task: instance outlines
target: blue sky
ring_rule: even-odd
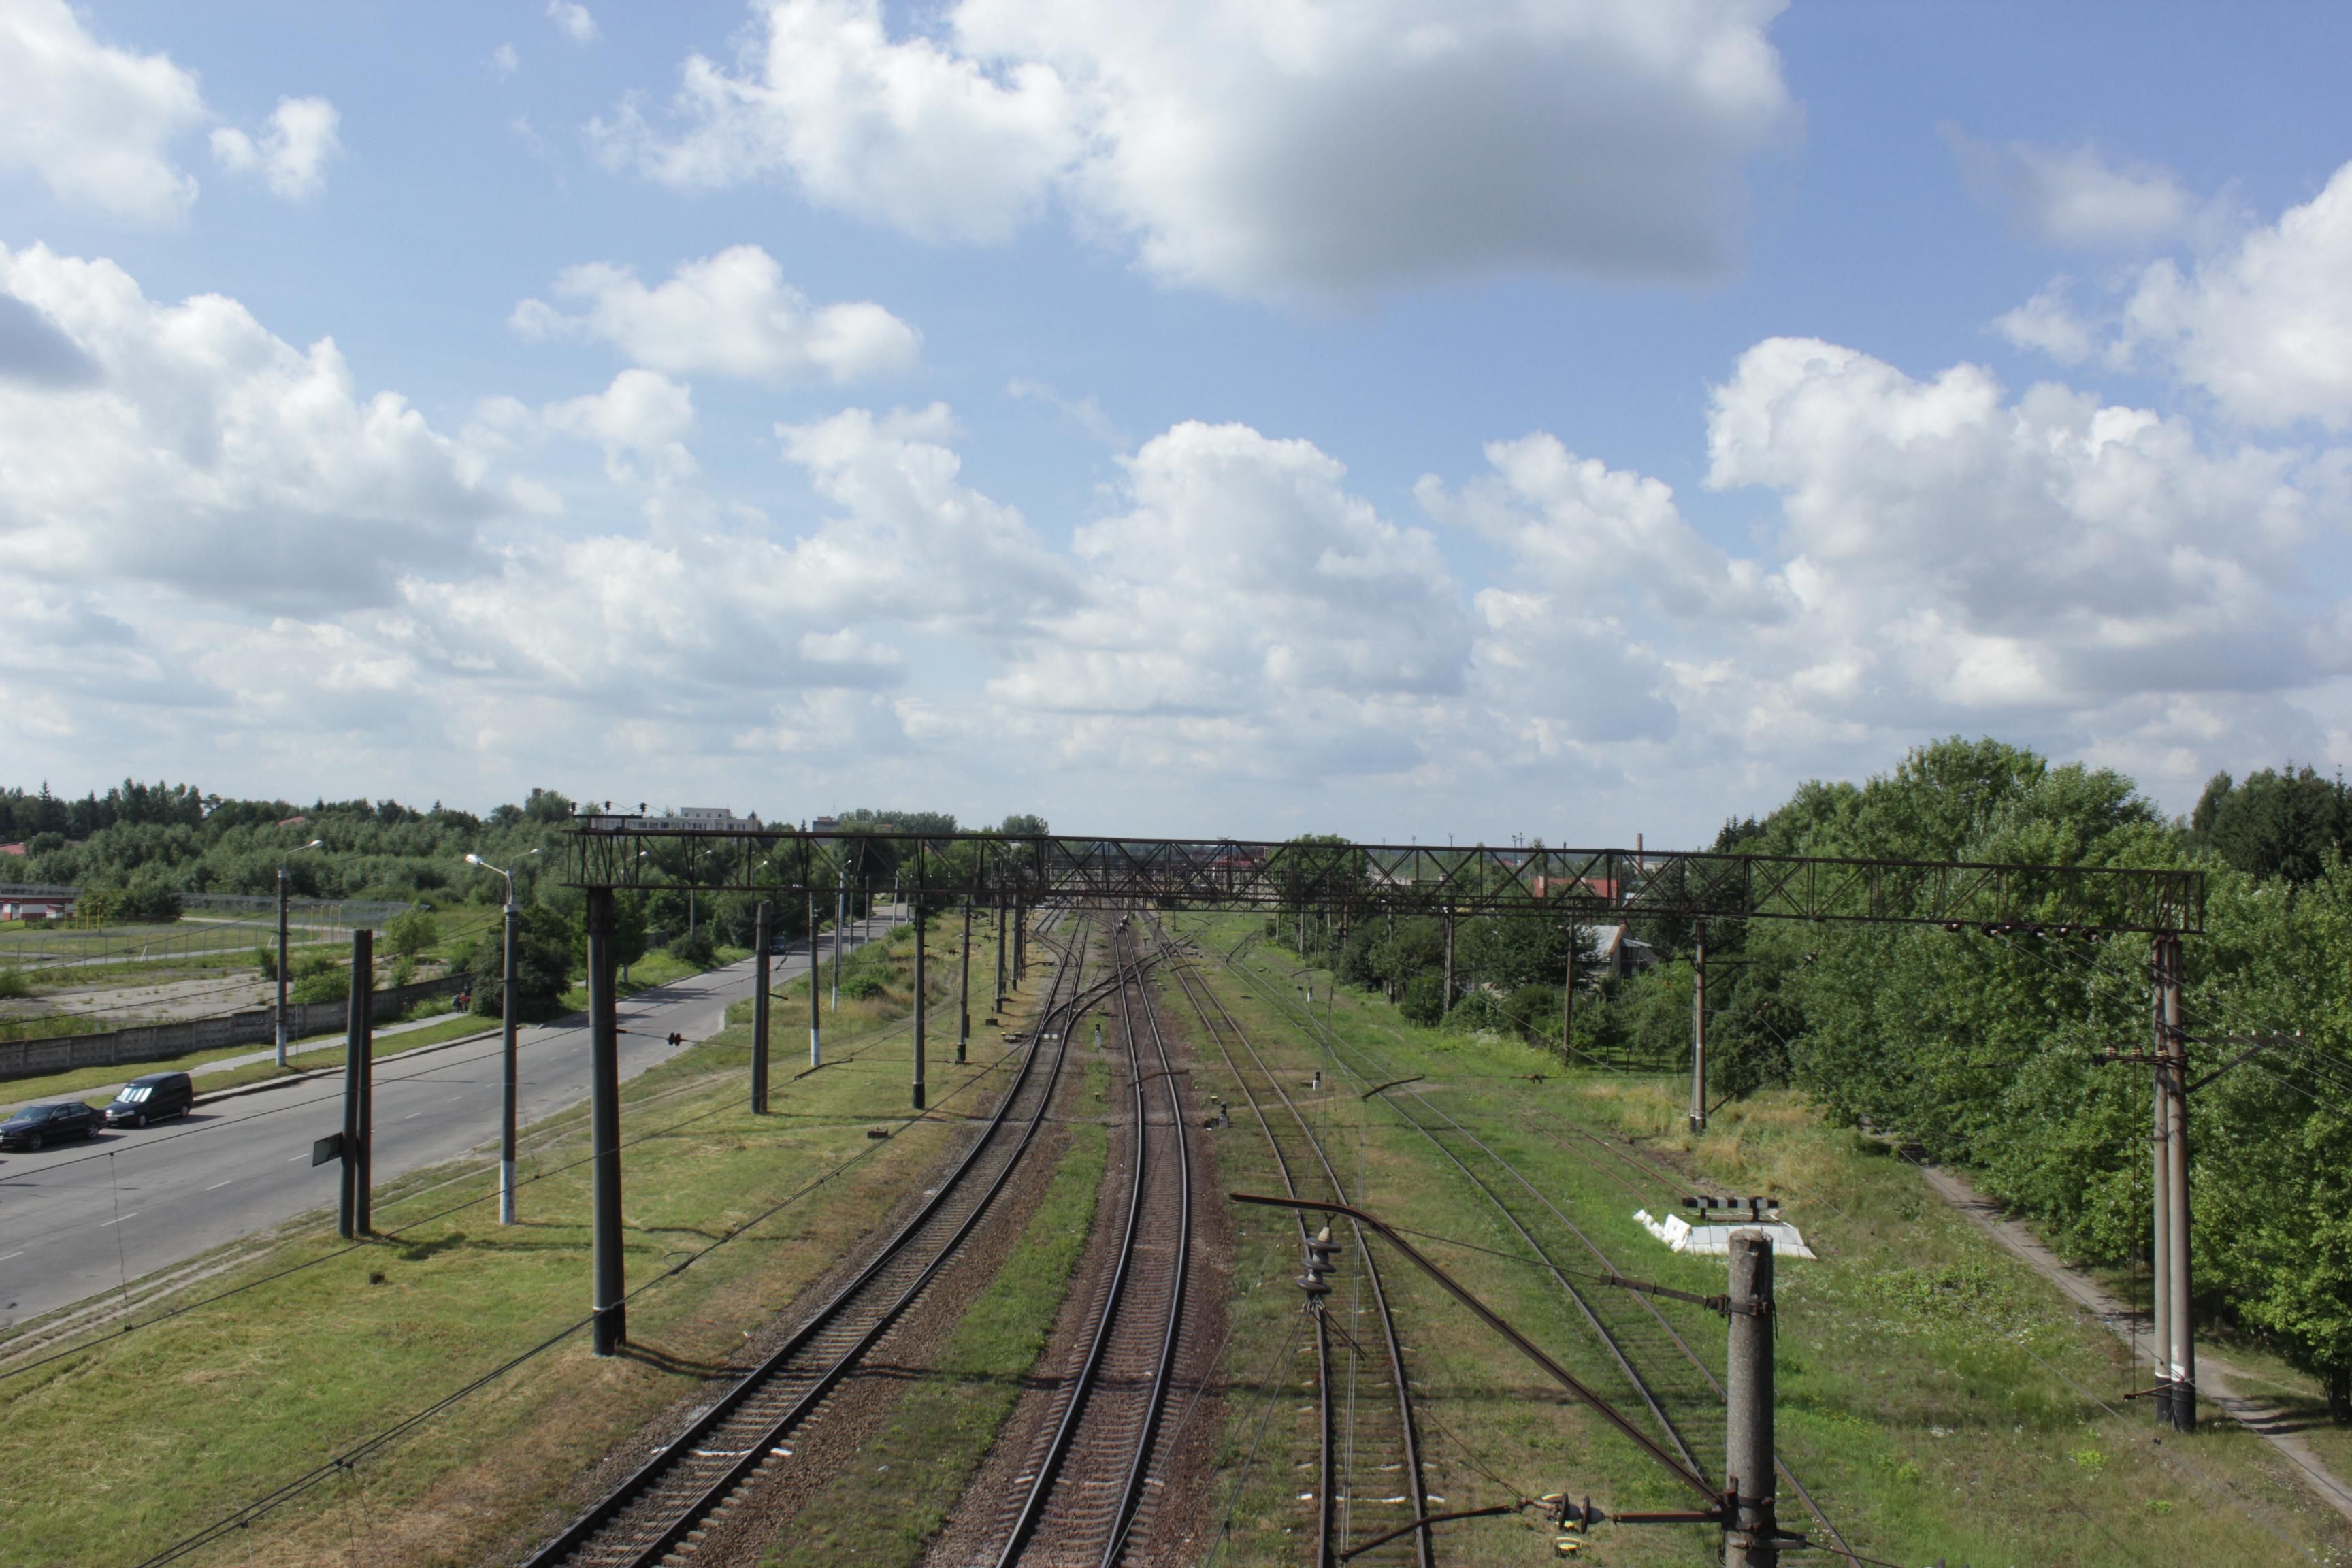
[[[391,795],[484,806],[529,788],[803,816],[864,801],[1042,812],[1070,829],[1691,840],[1811,776],[1860,776],[1937,734],[1989,732],[2128,771],[2174,811],[2215,771],[2345,756],[2352,637],[2344,542],[2351,447],[2352,148],[2334,97],[2352,22],[2340,8],[1544,3],[879,6],[850,0],[661,5],[0,5],[0,773],[78,792],[135,773],[234,793]]]

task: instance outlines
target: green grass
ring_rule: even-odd
[[[763,1560],[764,1568],[819,1568],[854,1558],[859,1564],[913,1567],[958,1500],[1019,1396],[1021,1384],[1043,1349],[1091,1226],[1108,1143],[1101,1127],[1077,1125],[1044,1199],[1003,1270],[963,1315],[933,1364],[913,1382],[879,1432],[860,1449],[857,1460],[817,1492]],[[888,1483],[877,1486],[877,1467],[887,1467]]]
[[[347,1249],[321,1213],[272,1238],[222,1249],[223,1273],[141,1310],[140,1318],[240,1285],[243,1293],[128,1334],[108,1334],[59,1362],[0,1381],[0,1564],[134,1561],[455,1391],[581,1319],[588,1304],[590,1245],[584,1107],[526,1132],[520,1226],[496,1225],[492,1165],[480,1157],[386,1184],[375,1200],[380,1238]],[[767,1118],[743,1109],[749,1032],[738,1027],[680,1054],[624,1087],[625,1237],[632,1356],[596,1360],[578,1331],[234,1540],[228,1560],[292,1564],[341,1559],[362,1536],[380,1561],[455,1564],[496,1560],[555,1528],[586,1496],[584,1479],[604,1455],[738,1354],[747,1334],[770,1321],[948,1151],[949,1121],[905,1120],[906,1038],[902,1018],[835,1022],[845,1068],[776,1086]],[[958,1090],[1006,1060],[992,1041],[966,1069],[933,1061],[934,1100],[953,1110],[984,1102],[983,1089]],[[737,1229],[741,1233],[680,1273],[686,1260]],[[865,1136],[877,1122],[902,1128],[887,1141]]]
[[[623,997],[708,972],[681,960],[662,949],[647,953],[630,967],[628,976],[617,983],[616,993]],[[567,1011],[584,1011],[589,1004],[585,978],[567,991],[562,1005]],[[751,955],[748,949],[719,947],[714,950],[712,970],[734,963]]]
[[[1417,1031],[1379,1002],[1341,995],[1331,1026],[1351,1058],[1390,1078],[1426,1072],[1425,1100],[1472,1126],[1582,1226],[1624,1271],[1702,1294],[1723,1289],[1722,1262],[1671,1254],[1632,1221],[1635,1206],[1668,1213],[1683,1190],[1778,1191],[1822,1260],[1782,1263],[1779,1340],[1780,1451],[1860,1552],[1894,1561],[2124,1564],[2163,1559],[2266,1564],[2307,1549],[2325,1557],[2352,1550],[2352,1531],[2315,1506],[2260,1440],[2223,1424],[2187,1444],[2159,1443],[2147,1413],[2120,1398],[2136,1384],[2119,1343],[1926,1189],[1916,1170],[1818,1119],[1797,1096],[1770,1092],[1728,1107],[1702,1139],[1682,1131],[1683,1084],[1674,1079],[1568,1074],[1516,1041]],[[1458,1508],[1566,1488],[1610,1508],[1686,1505],[1661,1472],[1423,1281],[1396,1264],[1389,1270],[1423,1410],[1431,1490]],[[1549,1278],[1501,1254],[1526,1250],[1492,1205],[1384,1103],[1358,1100],[1351,1084],[1313,1101],[1361,1176],[1366,1206],[1393,1222],[1452,1239],[1423,1248],[1607,1396],[1630,1406],[1632,1392]],[[1289,1227],[1235,1214],[1238,1299],[1222,1485],[1241,1484],[1230,1563],[1302,1562],[1311,1521],[1295,1466],[1312,1459],[1311,1386],[1267,1373],[1282,1347],[1268,1331],[1296,1313]],[[1266,1052],[1299,1077],[1334,1063],[1297,1025],[1297,983],[1286,956],[1259,949],[1246,959],[1246,980],[1210,972]],[[1707,1562],[1716,1543],[1706,1531],[1604,1529],[1597,1547],[1611,1563]],[[1508,1519],[1447,1526],[1441,1550],[1458,1561],[1531,1560],[1544,1550],[1527,1521]],[[1696,1374],[1635,1352],[1694,1415],[1685,1435],[1714,1471],[1721,1467],[1721,1415],[1700,1408]],[[1220,1149],[1229,1176],[1267,1183],[1255,1127],[1240,1113]],[[1721,1321],[1670,1302],[1669,1317],[1719,1369]],[[1682,1178],[1651,1176],[1590,1144],[1584,1131],[1633,1146]],[[1563,1230],[1533,1226],[1563,1260],[1590,1267]],[[1270,1416],[1255,1464],[1242,1468],[1260,1419]],[[1270,1245],[1276,1261],[1258,1272],[1247,1261]],[[1812,1525],[1791,1498],[1783,1523]],[[1247,927],[1221,921],[1229,947]],[[1204,1071],[1202,1087],[1239,1098]],[[1359,1401],[1380,1388],[1369,1367]]]

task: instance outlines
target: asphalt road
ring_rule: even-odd
[[[310,1166],[311,1142],[341,1129],[342,1089],[341,1073],[196,1107],[188,1118],[145,1130],[114,1131],[51,1150],[0,1154],[0,1327],[66,1306],[338,1200],[338,1165]],[[377,1184],[495,1142],[502,1099],[499,1041],[491,1039],[379,1060],[375,1068],[373,1169]],[[751,994],[755,964],[751,960],[625,998],[620,1005],[620,1074],[625,1081],[674,1055],[665,1037],[676,1031],[689,1044],[720,1031],[728,1005]],[[519,1121],[524,1127],[585,1100],[589,1091],[588,1035],[584,1026],[529,1027],[519,1033]],[[804,1019],[781,1006],[772,1023],[775,1059],[788,1073],[806,1038]],[[775,985],[806,972],[804,950],[773,960]]]

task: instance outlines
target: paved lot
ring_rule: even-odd
[[[0,1326],[63,1307],[337,1200],[338,1166],[310,1166],[310,1144],[341,1126],[340,1073],[198,1107],[187,1120],[36,1152],[0,1154]],[[491,1039],[381,1060],[376,1071],[373,1162],[377,1182],[461,1155],[496,1140],[501,1097],[499,1041]],[[631,996],[621,1004],[620,1073],[625,1081],[673,1055],[665,1037],[675,1031],[690,1043],[719,1032],[728,1005],[751,994],[754,964],[749,961]],[[588,1039],[584,1026],[525,1028],[519,1037],[519,1121],[527,1126],[587,1098]],[[804,1048],[804,1024],[786,1007],[774,1020],[776,1059],[789,1070],[796,1042]],[[776,985],[806,971],[805,950],[774,960]]]

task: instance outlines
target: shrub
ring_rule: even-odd
[[[278,973],[277,956],[275,949],[266,944],[257,946],[254,954],[255,963],[263,979],[275,982]]]
[[[437,921],[429,910],[416,908],[394,917],[385,929],[385,946],[388,952],[404,960],[413,960],[439,944],[441,935]]]
[[[1549,1029],[1557,1025],[1561,1015],[1560,994],[1557,988],[1538,984],[1528,984],[1513,990],[1503,1003],[1503,1011],[1510,1026],[1529,1041],[1549,1037]]]
[[[854,1000],[868,1000],[885,996],[887,991],[887,984],[881,974],[869,970],[845,977],[842,989],[844,995]]]
[[[706,969],[711,966],[716,957],[715,944],[708,927],[698,926],[692,931],[673,940],[666,949],[673,957],[697,969]]]
[[[1426,1026],[1434,1026],[1444,1016],[1444,984],[1440,975],[1422,974],[1412,977],[1407,984],[1399,1005],[1403,1015],[1411,1022]]]
[[[517,934],[518,1016],[525,1020],[545,1020],[562,1012],[562,999],[571,984],[574,959],[573,923],[556,909],[542,904],[525,907],[519,915]],[[501,933],[486,932],[473,947],[473,1011],[481,1016],[502,1016],[503,962]]]
[[[31,995],[31,988],[21,970],[14,967],[0,968],[0,999],[21,999]]]

